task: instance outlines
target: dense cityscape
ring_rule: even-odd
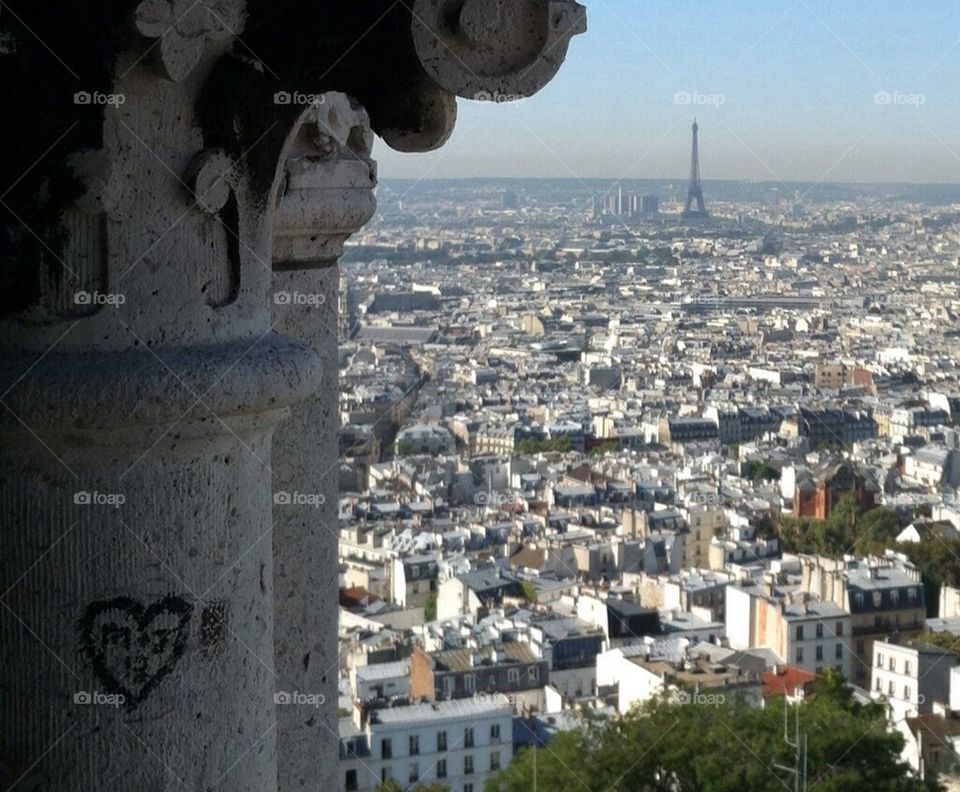
[[[737,701],[780,717],[785,703],[816,699],[831,681],[881,717],[903,743],[893,754],[919,778],[946,784],[958,770],[960,687],[960,377],[960,197],[943,188],[705,182],[708,216],[685,216],[683,183],[477,180],[382,184],[377,218],[347,247],[340,296],[340,789],[527,789],[530,749],[539,749],[544,769],[563,741],[589,723],[612,723],[645,706],[701,709]],[[807,777],[784,732],[785,769],[763,769],[773,787]]]

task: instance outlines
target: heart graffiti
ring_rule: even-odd
[[[171,595],[146,606],[128,597],[93,602],[86,609],[79,623],[81,645],[106,693],[121,694],[128,708],[134,707],[146,699],[165,677],[170,674],[186,648],[193,605],[184,599]]]

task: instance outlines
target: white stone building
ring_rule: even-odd
[[[908,716],[930,714],[936,701],[946,705],[950,699],[951,670],[958,664],[957,657],[953,654],[928,644],[916,643],[897,644],[891,641],[876,641],[873,646],[873,658],[871,672],[871,692],[874,698],[883,699],[889,704],[894,721]]]
[[[378,785],[392,778],[405,788],[419,784],[439,784],[454,792],[482,792],[487,780],[509,764],[512,757],[512,710],[508,698],[500,693],[469,698],[399,706],[369,711],[363,729],[352,718],[340,720],[340,764],[338,788],[342,792],[372,792]]]

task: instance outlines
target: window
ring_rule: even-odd
[[[468,727],[464,729],[464,747],[469,748],[474,747],[474,731],[472,727]],[[471,761],[472,764],[472,758]]]
[[[490,755],[490,771],[499,771],[501,767],[500,756],[500,752],[495,752]]]
[[[472,674],[469,674],[464,677],[464,686],[465,690],[469,693],[475,692],[476,688],[476,676]]]
[[[442,752],[447,750],[447,731],[441,731],[437,733],[437,751]]]
[[[348,792],[352,792],[358,789],[357,771],[356,769],[346,770],[345,779],[345,787]]]
[[[910,602],[915,602],[918,598],[918,590],[915,588],[909,588],[908,591],[908,598]]]
[[[463,788],[463,792],[474,792],[474,787],[472,783],[466,783]]]
[[[835,659],[843,659],[843,645],[837,644],[835,647]]]
[[[386,766],[381,768],[381,781],[386,782],[391,779],[392,774],[391,773],[391,768],[388,766]]]
[[[824,657],[823,646],[821,645],[816,645],[816,661],[822,661]]]
[[[472,755],[466,755],[464,758],[464,774],[469,775],[473,774],[474,770],[474,764]]]
[[[912,672],[912,662],[909,660],[905,660],[904,665],[904,674],[909,676]]]
[[[418,755],[420,752],[419,735],[409,735],[409,756]]]
[[[419,765],[416,761],[410,764],[409,776],[409,780],[411,783],[415,783],[420,779]]]
[[[520,668],[508,668],[507,675],[508,683],[513,684],[519,683],[520,675]]]
[[[804,630],[803,625],[797,625],[795,632],[796,640],[804,640]]]
[[[490,728],[490,736],[491,742],[499,742],[501,734],[500,724],[492,724]]]
[[[823,623],[817,623],[815,628],[816,638],[823,638]]]
[[[803,661],[803,647],[797,647],[795,652],[796,662],[801,664]]]
[[[888,662],[888,670],[894,672],[896,671],[896,661],[895,657],[891,656]]]
[[[387,738],[381,739],[381,759],[387,759],[392,758],[392,746],[391,739]]]
[[[446,778],[447,774],[447,766],[446,759],[442,758],[437,761],[437,778],[440,779]]]
[[[843,636],[843,626],[844,626],[842,622],[837,622],[835,629],[835,634],[838,638]]]
[[[877,677],[875,685],[875,689],[878,693],[882,691],[882,681],[879,677],[878,679]]]
[[[894,589],[889,592],[891,604],[895,607],[899,605],[899,590]]]
[[[893,680],[890,680],[888,684],[888,693],[890,697],[894,696],[895,690],[895,684]]]
[[[539,666],[530,666],[528,670],[528,677],[529,681],[535,683],[539,681]]]
[[[882,653],[877,653],[877,668],[882,668],[883,666],[883,661],[884,657]]]
[[[878,591],[873,593],[873,608],[880,608],[882,604],[882,593]]]
[[[911,689],[909,685],[905,685],[903,689],[903,696],[905,700],[910,701],[911,695]]]

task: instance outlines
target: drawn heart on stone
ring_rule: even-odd
[[[127,708],[135,707],[147,697],[174,668],[186,648],[193,605],[180,597],[169,596],[146,606],[128,597],[93,602],[87,608],[79,623],[80,638],[83,651],[91,663],[95,674],[107,693],[123,695]]]

